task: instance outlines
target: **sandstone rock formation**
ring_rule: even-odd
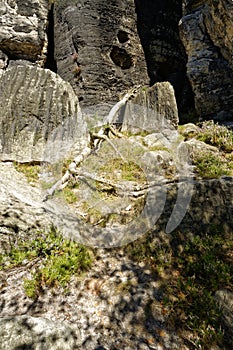
[[[81,147],[87,140],[87,129],[80,110],[78,99],[69,83],[62,80],[59,76],[52,72],[35,66],[19,64],[9,68],[3,74],[0,83],[0,128],[1,158],[6,160],[16,160],[22,162],[29,162],[45,160],[44,149],[46,143],[50,140],[60,142],[60,147],[57,147],[57,151],[64,146],[70,147],[76,143]]]
[[[150,87],[142,89],[132,98],[128,101],[121,112],[119,117],[117,121],[118,122],[123,124],[123,129],[130,129],[130,126],[140,131],[145,130],[152,132],[158,132],[162,127],[160,124],[162,119],[164,123],[163,126],[165,131],[166,127],[167,129],[169,122],[171,129],[176,129],[179,121],[178,112],[174,90],[171,84],[167,82],[162,83],[157,83]]]
[[[182,16],[182,0],[172,0],[162,1],[164,0],[150,1],[136,0],[135,3],[137,14],[137,21],[138,31],[145,54],[150,82],[152,86],[155,82],[168,81],[173,85],[180,114],[186,113],[193,110],[193,96],[190,85],[186,75],[186,65],[187,59],[185,51],[179,36],[179,32],[178,25],[179,21]]]
[[[0,49],[11,59],[26,59],[33,62],[37,61],[42,65],[45,60],[45,56],[47,51],[47,26],[49,6],[49,0],[4,0],[0,4]]]
[[[0,68],[1,70],[6,68],[8,63],[8,58],[6,54],[4,54],[1,50],[0,53]]]
[[[232,120],[233,112],[233,91],[232,48],[232,38],[233,10],[232,1],[228,0],[212,1],[187,1],[185,15],[182,19],[180,26],[181,37],[188,55],[187,72],[195,97],[195,104],[198,114],[202,117],[213,117],[219,120]]]
[[[96,0],[95,2],[89,0],[76,3],[71,1],[56,2],[54,5],[54,29],[55,59],[57,63],[57,72],[63,79],[70,82],[83,104],[94,105],[100,102],[117,101],[122,93],[126,93],[131,87],[139,84],[143,86],[148,84],[149,82],[144,54],[137,31],[135,9],[133,0],[119,1]]]

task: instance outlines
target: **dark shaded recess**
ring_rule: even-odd
[[[117,35],[118,41],[121,43],[126,43],[129,39],[128,33],[122,30],[119,30],[119,31]]]
[[[186,72],[186,67],[187,59],[185,51],[179,36],[179,32],[178,23],[182,16],[182,0],[146,0],[135,0],[137,16],[137,21],[138,33],[144,50],[147,67],[151,85],[157,82],[168,81],[172,84],[174,88],[181,122],[187,117],[187,114],[194,113],[194,97]]]
[[[48,48],[47,59],[45,63],[45,68],[49,69],[54,72],[57,73],[57,66],[54,53],[55,52],[54,35],[54,6],[52,3],[48,16]]]
[[[129,69],[133,64],[133,60],[131,56],[129,55],[125,49],[117,47],[118,46],[113,46],[112,50],[111,51],[110,56],[112,60],[115,64],[123,69]]]

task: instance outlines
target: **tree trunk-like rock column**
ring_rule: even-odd
[[[63,79],[70,82],[83,104],[92,105],[102,102],[113,102],[119,100],[121,94],[127,93],[129,89],[136,85],[147,85],[149,81],[145,59],[143,51],[137,31],[136,16],[134,2],[133,0],[114,0],[110,1],[106,0],[84,1],[75,2],[65,1],[54,3],[54,25],[55,59],[57,63],[57,72]]]

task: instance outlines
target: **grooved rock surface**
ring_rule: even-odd
[[[0,7],[0,50],[4,51],[11,59],[26,59],[30,61],[39,61],[42,65],[44,60],[47,49],[47,36],[46,32],[47,28],[48,13],[50,5],[48,0],[1,0]]]
[[[195,104],[198,114],[204,117],[214,117],[219,120],[233,120],[233,89],[232,50],[232,38],[233,32],[232,28],[233,20],[233,5],[231,0],[212,1],[188,1],[189,5],[186,9],[187,14],[182,19],[180,26],[181,37],[188,55],[187,72],[195,97]]]
[[[63,147],[74,147],[74,140],[77,140],[77,147],[85,146],[87,138],[87,129],[80,110],[78,99],[69,83],[64,81],[57,75],[49,70],[43,69],[36,66],[26,66],[16,65],[6,70],[3,74],[0,81],[0,148],[2,159],[15,160],[22,162],[39,161],[44,159],[44,150],[45,144],[51,139],[57,139],[57,153]],[[52,152],[47,146],[47,152]]]
[[[90,0],[85,1],[73,2],[68,0],[54,3],[54,31],[55,57],[57,64],[57,72],[64,80],[69,81],[84,104],[93,105],[102,102],[119,100],[120,94],[127,92],[131,87],[139,84],[143,85],[147,85],[149,81],[145,59],[143,51],[137,31],[135,7],[133,0],[117,0],[119,1],[97,0],[94,2]]]
[[[5,69],[7,67],[8,59],[7,55],[5,54],[0,49],[0,69]]]

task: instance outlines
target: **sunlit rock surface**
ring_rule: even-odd
[[[85,144],[87,140],[87,132],[86,125],[82,117],[78,99],[69,83],[64,81],[57,75],[49,70],[44,69],[31,65],[23,65],[19,64],[9,68],[3,73],[0,82],[0,136],[1,158],[5,160],[16,160],[22,162],[38,161],[45,160],[45,155],[44,150],[46,143],[52,140],[60,144],[57,148],[57,153],[62,147],[75,148],[74,144],[75,140],[78,148]],[[54,150],[47,148],[47,153]]]

